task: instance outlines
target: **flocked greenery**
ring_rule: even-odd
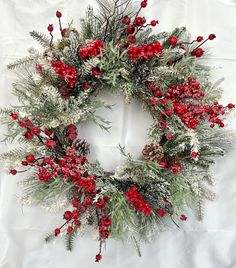
[[[100,7],[98,14],[94,14],[92,7],[88,7],[85,19],[81,20],[81,33],[78,33],[71,23],[68,28],[68,35],[61,40],[54,42],[54,46],[50,48],[50,37],[34,31],[30,35],[44,48],[43,52],[37,52],[31,48],[29,56],[9,65],[9,69],[18,69],[18,79],[13,85],[13,93],[19,100],[19,104],[0,110],[2,122],[8,126],[7,140],[16,140],[23,145],[9,152],[3,153],[0,157],[1,161],[9,163],[9,167],[16,168],[28,153],[32,153],[39,157],[45,156],[47,150],[36,137],[31,140],[23,139],[24,130],[18,127],[17,122],[11,119],[10,113],[18,113],[21,118],[29,118],[42,128],[51,128],[59,141],[66,146],[62,133],[64,128],[70,124],[79,124],[85,120],[89,120],[108,131],[110,124],[105,118],[99,118],[95,112],[99,109],[111,109],[113,108],[96,99],[96,93],[103,90],[111,90],[125,95],[128,103],[134,98],[142,99],[143,108],[150,113],[154,121],[147,134],[151,142],[160,144],[163,134],[156,126],[156,122],[160,120],[153,108],[148,105],[148,101],[151,96],[144,84],[144,80],[157,82],[163,92],[174,83],[181,84],[190,76],[197,78],[205,95],[206,104],[221,98],[221,90],[218,83],[211,83],[210,70],[202,60],[191,56],[190,52],[196,45],[187,46],[184,54],[168,45],[167,39],[173,35],[177,36],[179,41],[190,41],[185,28],[177,28],[171,33],[150,34],[150,29],[139,33],[137,37],[137,44],[148,43],[159,40],[162,44],[164,49],[160,57],[147,61],[131,62],[127,56],[127,50],[116,45],[114,41],[120,38],[125,26],[120,22],[125,15],[133,16],[133,12],[129,10],[129,0],[123,1],[123,6],[120,1],[97,0]],[[150,240],[155,232],[169,226],[168,221],[177,224],[174,219],[175,215],[180,215],[187,206],[195,207],[200,220],[204,214],[204,199],[214,200],[215,195],[207,185],[213,185],[215,181],[210,168],[217,158],[222,157],[231,145],[232,141],[229,133],[223,129],[212,129],[204,122],[199,124],[195,130],[188,129],[177,116],[172,116],[167,131],[174,134],[174,138],[165,142],[162,146],[169,157],[182,158],[189,154],[195,145],[201,153],[197,162],[187,157],[184,167],[177,176],[164,169],[157,163],[143,161],[140,153],[140,159],[135,159],[121,147],[121,151],[125,159],[123,165],[113,172],[109,173],[103,170],[98,163],[90,163],[87,167],[90,172],[97,176],[97,184],[100,194],[105,194],[110,197],[109,214],[112,218],[111,237],[127,240],[132,239],[137,246],[141,239]],[[25,195],[22,200],[26,203],[35,203],[41,205],[51,211],[56,211],[66,206],[69,193],[73,185],[59,177],[45,183],[38,181],[36,172],[28,172],[23,182]],[[102,76],[98,79],[93,79],[89,91],[83,91],[80,84],[76,87],[78,93],[65,99],[58,92],[61,81],[50,66],[50,61],[55,58],[77,69],[78,76],[83,80],[90,79],[92,68],[97,67],[101,70]],[[155,210],[162,208],[169,212],[169,216],[162,219],[153,212],[148,217],[131,207],[124,194],[131,186],[136,186],[145,199]],[[102,55],[89,59],[82,59],[78,57],[78,48],[86,44],[90,40],[100,40],[106,43]],[[72,242],[76,235],[76,231],[66,236],[67,248],[72,250]],[[35,68],[39,64],[43,67],[40,76]],[[162,198],[167,198],[169,202],[166,205]],[[52,155],[63,153],[55,150]],[[46,240],[50,240],[55,236],[49,235]],[[149,70],[148,75],[143,70]],[[167,64],[170,60],[174,64]]]

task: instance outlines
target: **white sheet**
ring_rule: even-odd
[[[59,238],[53,244],[45,244],[43,240],[44,235],[55,227],[59,221],[62,213],[48,214],[36,207],[22,207],[18,202],[19,191],[15,181],[20,180],[20,176],[12,177],[1,172],[0,185],[0,268],[89,268],[93,267],[116,268],[145,267],[158,268],[236,268],[236,262],[235,248],[236,244],[236,198],[235,171],[236,151],[220,160],[214,168],[219,180],[215,189],[218,195],[217,201],[206,204],[206,217],[202,223],[196,221],[191,212],[188,213],[188,221],[181,224],[181,230],[174,229],[159,234],[154,243],[142,245],[143,258],[137,257],[133,246],[114,241],[109,241],[103,254],[104,258],[100,264],[94,263],[94,256],[97,252],[98,244],[88,236],[76,240],[74,252],[67,252]],[[236,0],[149,0],[149,5],[146,10],[148,19],[157,18],[160,23],[156,30],[171,30],[176,26],[187,26],[194,36],[202,35],[206,37],[210,33],[215,33],[217,37],[214,42],[210,43],[212,55],[210,59],[211,64],[222,68],[215,71],[215,77],[225,76],[226,80],[223,84],[225,91],[223,102],[236,102],[236,72]],[[14,76],[11,72],[6,70],[6,64],[26,54],[27,49],[35,44],[27,33],[33,29],[45,32],[48,23],[57,23],[54,13],[57,9],[63,12],[63,24],[73,19],[77,26],[87,4],[95,4],[95,0],[59,0],[55,1],[43,0],[0,0],[0,90],[1,94],[0,103],[1,107],[13,102],[14,98],[10,94],[11,86]],[[120,161],[117,148],[118,142],[126,146],[135,156],[145,142],[145,130],[150,122],[148,116],[141,112],[138,102],[127,107],[124,103],[123,99],[109,95],[103,97],[110,103],[118,103],[111,114],[104,113],[113,123],[112,131],[110,136],[100,131],[95,127],[85,125],[80,131],[80,135],[86,137],[92,145],[94,156],[99,159],[105,168],[111,169],[118,165]],[[228,121],[236,131],[235,114]],[[6,150],[6,146],[1,144],[0,151]],[[1,127],[1,138],[4,131]]]

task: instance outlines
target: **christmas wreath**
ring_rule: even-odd
[[[139,241],[152,238],[157,230],[161,230],[168,226],[168,221],[179,227],[179,221],[186,221],[187,217],[184,212],[187,206],[196,208],[199,219],[203,218],[203,205],[204,199],[214,200],[215,195],[205,184],[214,184],[215,180],[210,168],[217,158],[223,156],[232,144],[231,132],[224,129],[224,118],[235,105],[231,104],[223,105],[218,103],[222,91],[219,87],[219,81],[213,84],[210,80],[210,68],[204,64],[203,57],[206,52],[205,43],[217,37],[212,33],[206,39],[201,36],[191,40],[184,28],[177,28],[171,33],[150,34],[153,27],[158,27],[158,20],[147,21],[145,17],[140,15],[147,5],[147,0],[140,1],[140,8],[134,12],[130,7],[131,0],[97,0],[100,10],[98,14],[94,14],[93,9],[88,7],[85,19],[81,20],[81,29],[78,33],[71,23],[67,28],[62,28],[62,13],[57,10],[56,15],[59,22],[60,38],[54,42],[54,27],[51,23],[47,29],[50,36],[34,31],[30,35],[43,46],[43,51],[39,52],[33,48],[29,50],[29,56],[9,65],[10,69],[19,68],[19,79],[12,85],[20,104],[1,110],[2,122],[8,125],[6,140],[17,140],[20,144],[18,148],[3,153],[0,158],[4,163],[8,162],[10,174],[24,173],[26,177],[21,183],[24,187],[23,204],[36,203],[50,211],[64,209],[63,219],[51,234],[46,237],[47,242],[58,236],[65,236],[67,248],[71,250],[74,237],[93,227],[97,232],[97,238],[100,244],[98,253],[94,259],[98,262],[102,257],[101,252],[102,246],[108,238],[132,239],[139,250]],[[142,108],[152,116],[153,122],[148,131],[149,144],[144,145],[139,159],[135,159],[120,145],[120,151],[124,158],[123,164],[112,172],[105,171],[97,161],[90,161],[89,146],[86,140],[80,138],[81,123],[86,120],[96,124],[105,130],[109,129],[109,122],[96,114],[97,109],[111,109],[112,107],[95,97],[102,91],[112,91],[116,94],[124,94],[128,104],[135,97],[142,102]]]

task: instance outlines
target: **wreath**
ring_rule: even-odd
[[[156,231],[166,228],[172,223],[179,228],[180,221],[187,221],[185,211],[188,206],[196,209],[198,218],[202,220],[204,199],[214,200],[215,195],[207,185],[216,182],[210,168],[217,158],[223,156],[233,143],[232,133],[224,128],[224,119],[230,110],[234,109],[234,104],[221,105],[218,101],[222,94],[218,80],[215,84],[210,81],[210,69],[202,59],[206,53],[205,43],[217,37],[211,33],[206,39],[201,36],[191,40],[184,27],[175,29],[172,33],[163,32],[151,34],[152,28],[158,27],[158,20],[147,21],[140,13],[147,7],[147,0],[141,1],[139,9],[135,11],[130,8],[130,0],[97,0],[100,10],[98,14],[94,14],[92,7],[88,7],[85,19],[81,19],[81,28],[79,32],[70,23],[67,28],[62,28],[62,12],[55,12],[59,22],[60,39],[54,41],[54,27],[51,23],[47,29],[50,36],[34,31],[29,34],[42,45],[43,51],[39,52],[31,47],[29,56],[9,65],[10,69],[19,69],[17,81],[13,84],[14,94],[19,98],[19,104],[0,111],[2,120],[8,127],[7,141],[17,140],[20,145],[15,149],[2,153],[1,160],[9,165],[10,174],[24,173],[26,177],[21,183],[24,187],[23,204],[37,204],[52,212],[64,209],[63,217],[55,230],[46,237],[46,242],[63,235],[68,249],[72,249],[73,241],[76,236],[94,228],[99,242],[99,250],[95,258],[98,263],[102,257],[102,246],[109,237],[134,241],[139,254],[139,242],[153,237]],[[112,172],[105,171],[97,161],[90,161],[89,146],[86,140],[80,138],[81,122],[90,121],[107,131],[110,126],[107,120],[97,115],[97,109],[111,109],[113,108],[97,98],[97,94],[101,91],[124,95],[129,104],[134,97],[142,102],[142,109],[149,112],[154,121],[148,130],[149,143],[145,145],[137,160],[120,145],[120,151],[124,158],[122,165]]]

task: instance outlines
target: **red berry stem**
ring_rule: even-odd
[[[52,48],[53,36],[51,31],[50,34],[51,38],[50,43],[50,48]]]
[[[195,49],[199,48],[200,47],[209,40],[209,36],[208,38],[198,45]]]
[[[59,16],[58,21],[59,19],[59,26],[62,38],[63,38],[63,31],[61,23],[61,20]]]

